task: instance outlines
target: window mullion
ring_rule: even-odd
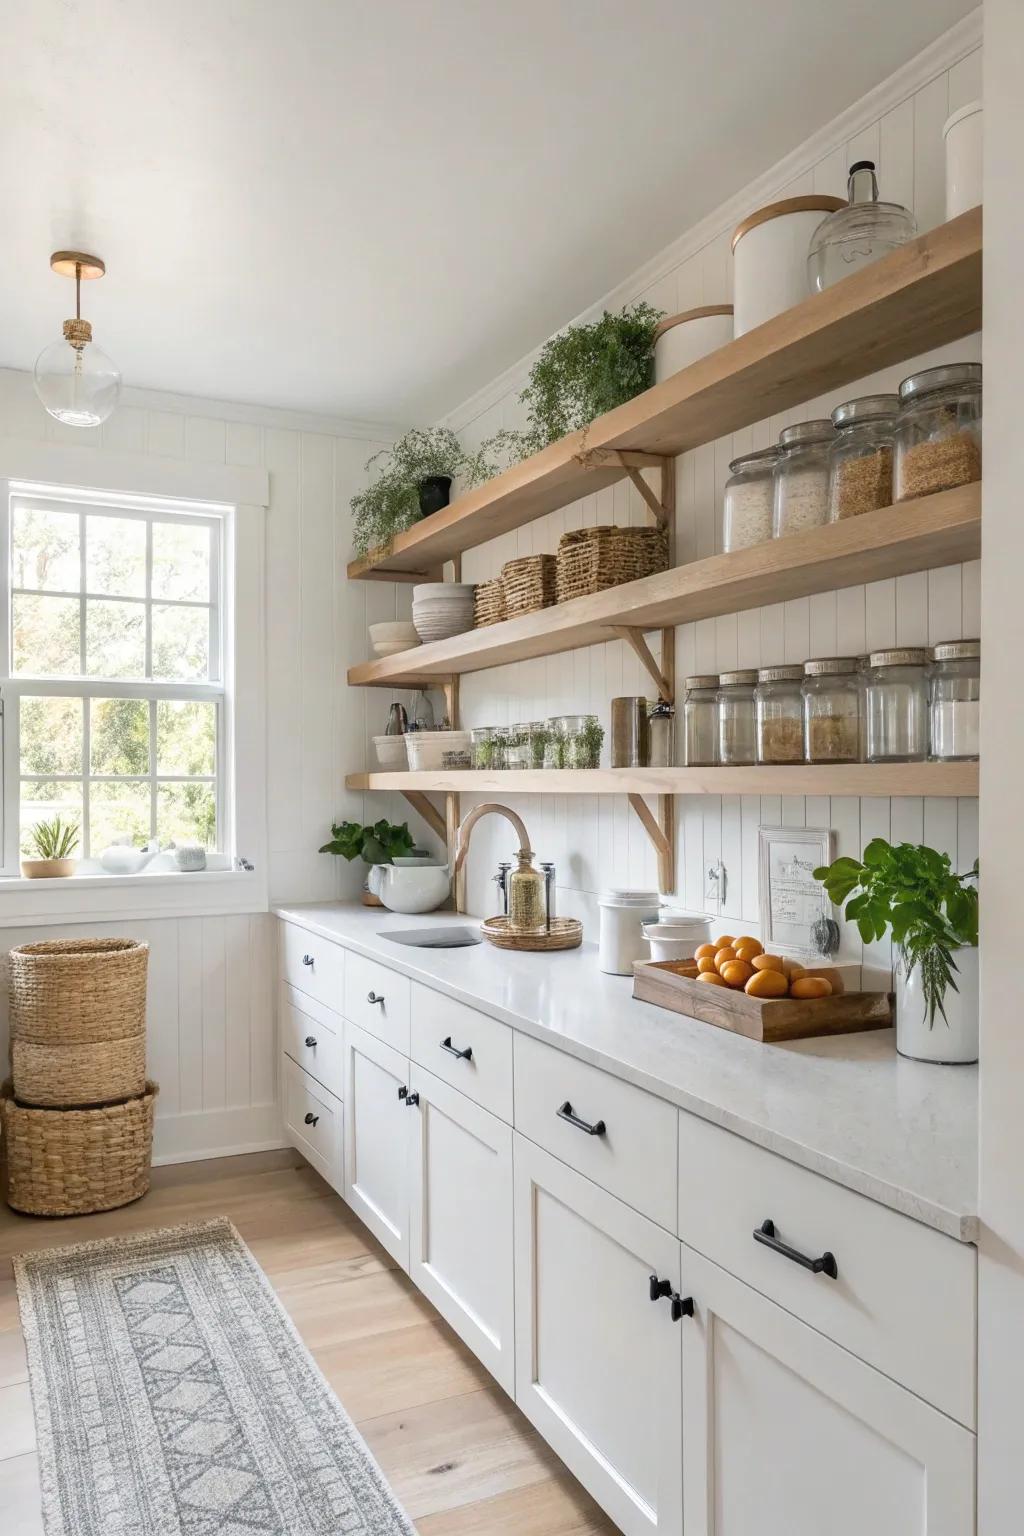
[[[152,680],[152,586],[153,564],[153,521],[150,517],[146,523],[146,550],[145,595],[146,606],[145,617],[145,678]]]
[[[84,512],[79,512],[80,565],[79,612],[80,634],[80,672],[82,676],[87,675],[86,618],[86,605],[85,594],[87,586],[86,516]]]
[[[150,702],[150,798],[151,820],[150,839],[156,837],[157,829],[157,701],[153,698]]]
[[[89,698],[82,698],[83,720],[83,753],[81,765],[82,787],[82,848],[85,856],[91,856],[91,704]]]

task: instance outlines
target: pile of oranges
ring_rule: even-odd
[[[703,944],[697,948],[693,962],[672,966],[678,973],[704,983],[743,991],[751,997],[762,999],[789,997],[806,1000],[827,997],[840,988],[834,972],[831,978],[819,972],[811,973],[798,963],[783,957],[765,953],[759,940],[746,936],[735,938],[725,936],[712,943]]]

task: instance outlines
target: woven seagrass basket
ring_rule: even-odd
[[[82,1043],[54,1044],[14,1039],[11,1043],[11,1061],[14,1089],[20,1103],[37,1106],[87,1107],[142,1094],[145,1086],[146,1039],[143,1033],[121,1039]]]
[[[507,617],[538,611],[554,604],[556,600],[556,557],[547,554],[517,558],[504,564],[501,576]]]
[[[18,946],[9,952],[11,1034],[14,1041],[61,1045],[107,1042],[145,1035],[147,944],[129,938],[54,940]],[[117,1097],[109,1092],[103,1098]]]
[[[666,531],[659,527],[620,527],[602,525],[568,532],[560,538],[557,556],[557,601],[561,603],[650,575],[668,568],[668,541]]]
[[[147,1083],[145,1094],[122,1102],[89,1109],[60,1109],[23,1106],[14,1099],[9,1081],[0,1090],[0,1107],[8,1165],[8,1203],[15,1209],[28,1214],[51,1216],[77,1215],[112,1209],[140,1198],[149,1189],[156,1084]]]
[[[474,595],[474,627],[483,627],[503,621],[506,617],[504,588],[501,577],[477,584]]]

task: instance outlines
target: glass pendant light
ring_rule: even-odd
[[[106,420],[117,405],[121,386],[121,375],[113,361],[92,341],[92,325],[81,317],[81,281],[101,278],[106,266],[100,258],[80,252],[60,251],[51,256],[50,267],[61,275],[74,278],[76,285],[76,317],[63,321],[63,339],[53,342],[41,352],[34,365],[34,383],[38,397],[50,415],[64,424],[79,427],[93,427]]]

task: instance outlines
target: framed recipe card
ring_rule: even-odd
[[[823,886],[813,878],[813,870],[831,862],[833,857],[833,832],[829,829],[763,826],[759,830],[759,912],[762,942],[768,951],[790,955],[795,958],[820,956],[820,949],[811,933],[816,922],[832,915],[831,904]]]

